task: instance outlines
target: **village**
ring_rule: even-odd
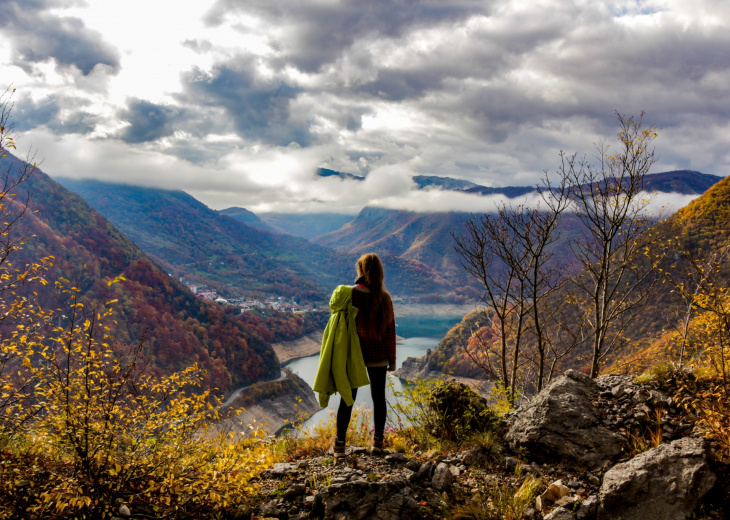
[[[249,312],[255,309],[270,309],[278,311],[297,313],[304,313],[316,310],[315,306],[309,303],[305,304],[300,304],[292,300],[281,296],[271,295],[262,300],[260,299],[244,297],[227,299],[220,296],[215,289],[206,286],[189,283],[181,279],[182,282],[190,289],[192,293],[201,298],[206,300],[213,301],[220,305],[225,305],[234,306],[240,308],[241,313]]]

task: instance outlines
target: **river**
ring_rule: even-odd
[[[397,368],[401,367],[402,361],[409,357],[422,357],[428,349],[433,349],[452,327],[461,321],[463,316],[459,315],[449,316],[410,316],[396,317],[397,334],[404,339],[397,342]],[[315,355],[291,360],[283,365],[297,374],[311,386],[313,385],[319,361],[319,353]],[[335,412],[340,400],[339,396],[333,396],[330,400],[329,407],[318,411],[307,420],[303,426],[308,429],[312,427]],[[369,387],[364,387],[358,390],[355,406],[365,406],[372,410],[372,401]],[[389,373],[388,378],[393,384],[388,386],[387,397],[390,404],[394,399],[393,391],[401,391],[403,387],[402,381]]]

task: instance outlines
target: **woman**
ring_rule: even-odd
[[[394,314],[391,299],[383,284],[384,274],[382,265],[378,256],[372,253],[361,256],[357,263],[357,279],[352,291],[352,305],[358,309],[356,320],[357,331],[363,356],[370,381],[373,404],[374,432],[372,453],[382,453],[384,430],[387,414],[385,392],[387,372],[395,370],[396,356],[396,338]],[[336,457],[344,455],[346,435],[353,409],[341,399],[337,414],[337,436],[335,440],[334,452]],[[353,400],[356,395],[357,389],[353,389]]]

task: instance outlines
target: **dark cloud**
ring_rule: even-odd
[[[275,26],[284,26],[287,32],[280,41],[272,42],[286,54],[285,61],[306,72],[316,72],[325,65],[336,61],[346,49],[362,38],[396,38],[413,29],[437,25],[452,24],[476,14],[488,13],[491,2],[480,0],[455,0],[447,2],[436,0],[345,0],[337,2],[291,2],[287,0],[221,0],[208,12],[207,21],[213,25],[221,24],[227,14],[239,12],[258,15]]]
[[[256,71],[256,64],[252,57],[239,57],[227,63],[217,65],[209,73],[197,69],[183,76],[185,101],[194,104],[223,107],[230,118],[237,133],[245,139],[285,146],[293,142],[305,147],[313,141],[309,129],[309,121],[306,115],[302,116],[293,114],[292,103],[303,89],[290,85],[282,79],[261,77]]]
[[[127,143],[139,143],[152,141],[174,134],[177,125],[185,119],[184,111],[180,108],[155,104],[145,100],[133,99],[128,102],[128,107],[119,114],[119,118],[131,124],[117,136]]]
[[[62,17],[49,13],[46,9],[58,6],[60,2],[5,0],[0,5],[2,12],[0,19],[0,30],[8,36],[17,55],[16,64],[30,72],[30,64],[53,58],[59,66],[76,66],[84,75],[88,75],[97,65],[104,65],[114,72],[118,72],[120,67],[119,54],[115,48],[105,42],[101,34],[86,27],[80,19],[72,17]]]
[[[408,99],[413,99],[421,97],[427,91],[441,88],[444,77],[425,74],[420,70],[402,70],[380,69],[376,80],[363,84],[355,90],[361,93],[365,93],[389,101],[402,101]]]
[[[27,97],[21,99],[15,104],[14,117],[18,130],[25,131],[44,125],[57,134],[88,134],[93,132],[98,119],[97,116],[86,111],[81,107],[90,105],[87,101],[74,98],[55,96],[50,96],[36,102]]]

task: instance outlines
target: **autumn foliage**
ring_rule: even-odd
[[[255,430],[253,437],[235,441],[224,432],[208,428],[218,415],[213,383],[234,384],[260,377],[278,368],[267,342],[245,332],[244,325],[216,306],[199,301],[164,274],[108,224],[74,200],[54,207],[55,228],[28,210],[36,210],[61,192],[28,161],[19,161],[4,152],[15,147],[11,134],[9,97],[0,97],[0,149],[3,169],[0,178],[0,266],[0,518],[89,518],[133,517],[148,518],[205,518],[232,514],[252,496],[251,478],[269,464],[271,453]],[[23,189],[30,189],[41,203],[31,207]],[[76,271],[73,283],[58,273]],[[33,230],[41,240],[23,240]],[[214,380],[202,368],[210,368]],[[114,340],[114,331],[124,336]]]

